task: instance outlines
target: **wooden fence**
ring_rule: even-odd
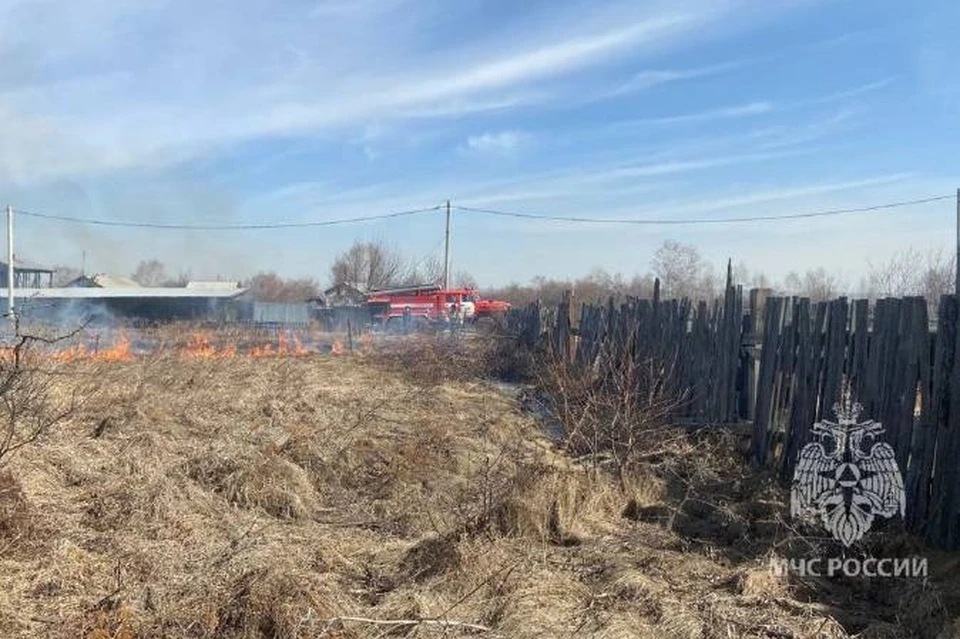
[[[537,304],[510,312],[506,326],[524,347],[547,352],[564,365],[581,370],[597,366],[599,361],[657,360],[678,394],[684,397],[675,415],[678,421],[705,425],[741,423],[751,428],[752,461],[758,467],[772,468],[784,478],[791,478],[800,449],[813,439],[811,426],[820,419],[834,420],[833,408],[845,383],[863,406],[863,417],[883,423],[882,439],[894,448],[907,492],[906,527],[939,547],[960,548],[960,348],[956,348],[960,306],[955,295],[941,298],[935,331],[930,327],[926,300],[918,297],[869,301],[842,298],[816,304],[805,298],[772,297],[763,289],[750,290],[745,306],[742,288],[731,286],[729,276],[724,296],[711,305],[683,300],[661,300],[658,285],[652,299],[609,300],[606,304],[581,304],[576,315],[569,295],[553,310]]]

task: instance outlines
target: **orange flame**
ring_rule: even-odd
[[[104,361],[131,361],[134,357],[130,349],[130,341],[126,334],[121,332],[113,346],[107,350],[101,351],[95,354],[95,358]]]
[[[70,362],[87,358],[87,349],[85,345],[81,343],[60,351],[53,355],[54,359],[65,362]]]
[[[292,331],[281,331],[276,334],[275,340],[251,344],[239,344],[233,340],[219,341],[218,336],[200,331],[190,335],[186,343],[180,343],[175,349],[175,354],[184,359],[198,359],[231,358],[242,355],[254,358],[291,357],[305,357],[318,352],[315,347],[305,347],[300,335]],[[116,361],[121,362],[134,360],[135,355],[131,348],[131,342],[126,333],[120,332],[110,346],[104,349],[99,346],[99,335],[91,342],[81,342],[50,354],[55,361],[70,362],[81,360],[92,361]],[[331,354],[340,355],[345,352],[344,343],[337,339],[331,345]],[[362,345],[372,344],[372,338],[366,334],[358,337]],[[314,331],[307,338],[319,343],[322,336]]]
[[[200,332],[192,335],[188,344],[181,353],[184,357],[192,359],[204,359],[216,357],[221,355],[211,343],[205,333]]]

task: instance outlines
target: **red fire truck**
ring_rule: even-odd
[[[467,324],[475,321],[479,318],[504,314],[509,308],[509,303],[493,300],[482,300],[475,289],[445,289],[435,284],[373,291],[367,295],[367,305],[375,322],[389,326],[401,325],[406,317],[412,327],[421,327],[427,325],[445,324],[450,322]]]

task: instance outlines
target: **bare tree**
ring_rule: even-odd
[[[939,305],[939,298],[943,295],[954,293],[956,276],[956,257],[951,253],[947,258],[941,248],[927,255],[927,261],[922,275],[920,289],[929,303]]]
[[[539,299],[545,305],[552,306],[560,302],[565,291],[572,291],[579,301],[588,301],[605,300],[611,296],[629,296],[643,298],[652,298],[654,287],[654,277],[650,274],[635,274],[628,280],[621,274],[611,274],[598,267],[585,276],[575,280],[563,280],[551,279],[541,276],[534,277],[528,286],[515,283],[496,288],[486,288],[482,291],[485,297],[507,301],[516,306],[522,306]]]
[[[627,285],[626,294],[634,297],[643,298],[649,298],[653,296],[654,288],[654,277],[648,273],[642,275],[638,274],[633,276]]]
[[[338,255],[331,266],[331,279],[334,284],[345,283],[363,290],[388,287],[399,283],[404,277],[404,266],[402,257],[399,252],[380,242],[356,242],[346,251]]]
[[[759,271],[751,272],[744,262],[737,261],[733,267],[733,279],[735,284],[740,284],[752,288],[770,288],[772,285],[770,278],[762,272]]]
[[[679,298],[704,299],[714,297],[718,280],[695,246],[683,244],[669,239],[656,251],[651,262],[651,267],[654,273],[660,280],[666,294],[671,297]]]
[[[888,261],[878,264],[868,262],[869,268],[864,287],[866,293],[872,297],[899,297],[911,295],[922,295],[934,306],[939,303],[939,296],[953,292],[955,273],[955,259],[952,255],[946,256],[942,248],[924,253],[915,248],[911,247],[893,255]]]
[[[784,281],[781,292],[790,295],[796,295],[809,298],[813,302],[827,301],[841,294],[843,283],[837,275],[828,271],[822,267],[809,270],[802,275],[792,272],[787,275]]]
[[[185,287],[192,278],[192,272],[188,269],[184,270],[181,270],[177,276],[164,280],[161,285],[165,287]]]
[[[457,272],[454,279],[455,285],[459,288],[475,289],[478,287],[477,280],[467,271],[462,270]]]
[[[816,269],[808,270],[804,277],[803,284],[803,294],[815,302],[826,301],[838,295],[840,291],[841,286],[839,278],[822,267]]]
[[[803,281],[800,275],[794,271],[789,272],[784,279],[784,280],[779,292],[788,294],[799,295],[803,286]]]
[[[404,273],[398,283],[405,285],[436,284],[441,284],[443,277],[443,263],[437,257],[427,257],[411,264],[404,268]]]
[[[155,258],[147,260],[141,261],[132,275],[132,279],[142,286],[151,287],[156,287],[163,286],[169,279],[167,274],[165,265],[158,259]]]
[[[268,302],[300,302],[320,296],[319,284],[313,279],[285,279],[272,272],[266,273],[258,273],[245,283],[245,284],[254,300]]]

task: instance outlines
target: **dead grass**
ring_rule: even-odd
[[[446,636],[529,637],[844,637],[841,610],[821,604],[798,584],[770,578],[761,559],[723,554],[723,542],[696,540],[684,518],[714,520],[676,492],[690,476],[681,465],[671,466],[679,479],[639,464],[618,481],[595,465],[578,463],[554,447],[512,398],[469,375],[422,378],[365,357],[187,361],[164,355],[128,363],[73,363],[73,375],[98,381],[81,410],[42,444],[20,450],[0,481],[0,637],[190,638]],[[916,592],[909,608],[884,610],[860,599],[848,631],[882,632],[881,623],[920,626],[917,611],[941,620],[941,611],[924,592]],[[743,487],[739,498],[747,504],[760,488]],[[672,528],[653,515],[674,515]],[[922,631],[932,638],[940,628],[930,625]]]

